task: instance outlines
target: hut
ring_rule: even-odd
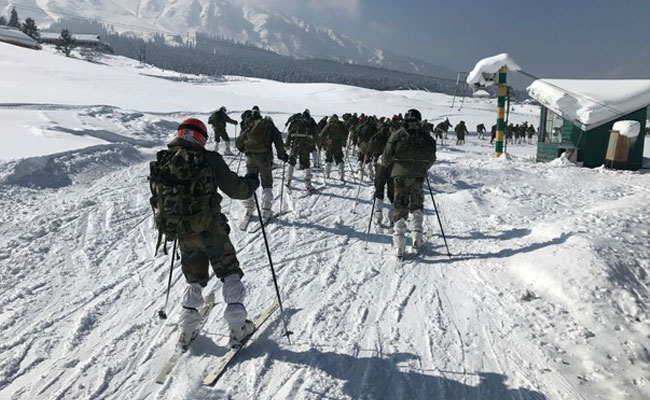
[[[32,38],[21,31],[19,29],[7,26],[0,26],[0,42],[2,42],[22,47],[33,49],[40,50],[41,48],[40,44]]]
[[[570,158],[586,167],[597,167],[605,164],[613,125],[619,121],[639,121],[642,133],[646,131],[646,123],[650,101],[650,80],[597,80],[575,79],[538,79],[527,88],[529,95],[541,105],[540,122],[537,149],[537,161],[542,162],[549,161],[559,157],[565,152],[569,152]],[[625,162],[616,164],[617,167],[636,171],[642,167],[645,134],[641,133],[629,146]]]

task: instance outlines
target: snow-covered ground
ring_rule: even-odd
[[[647,308],[650,262],[650,212],[646,206],[650,191],[649,173],[577,168],[560,160],[547,164],[534,163],[534,145],[510,146],[507,157],[493,159],[491,145],[470,135],[465,146],[441,146],[430,177],[453,258],[448,260],[429,197],[426,203],[426,224],[436,232],[419,259],[396,272],[389,258],[390,235],[373,232],[365,243],[372,191],[370,182],[363,183],[359,205],[355,208],[356,185],[331,181],[315,195],[302,197],[300,174],[290,195],[295,211],[269,227],[270,242],[294,343],[288,345],[277,317],[240,356],[213,389],[199,386],[209,364],[225,351],[226,331],[220,302],[197,341],[164,386],[154,384],[155,375],[174,347],[178,301],[184,285],[179,268],[174,273],[169,321],[160,322],[154,315],[163,303],[169,265],[167,256],[152,257],[156,235],[148,201],[148,160],[174,133],[177,122],[190,115],[206,119],[210,111],[224,104],[236,114],[256,103],[281,126],[288,115],[308,107],[317,115],[355,111],[388,116],[416,106],[431,120],[466,121],[471,130],[478,123],[492,124],[496,104],[468,98],[460,111],[449,96],[412,91],[382,92],[329,84],[293,85],[231,76],[222,81],[165,72],[114,56],[96,64],[64,57],[47,50],[36,52],[0,44],[1,122],[5,126],[0,154],[0,385],[1,399],[354,399],[642,399],[650,397],[650,322]],[[231,235],[244,269],[250,313],[260,312],[275,295],[260,232],[251,235],[233,228]],[[537,122],[536,107],[517,106],[510,120]],[[240,218],[242,207],[225,199],[223,206],[232,222]],[[220,283],[212,281],[207,290],[219,290]]]

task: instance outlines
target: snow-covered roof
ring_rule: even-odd
[[[467,78],[467,83],[471,86],[480,86],[485,87],[493,85],[495,82],[495,75],[504,65],[509,70],[514,71],[518,71],[521,69],[515,61],[506,53],[502,53],[497,55],[480,60],[469,74]]]
[[[77,41],[92,42],[100,42],[100,36],[93,34],[72,34],[72,38]],[[41,32],[40,36],[44,40],[55,40],[60,37],[60,33],[52,32]]]
[[[541,104],[564,118],[571,121],[583,130],[589,130],[650,105],[650,80],[598,80],[576,79],[540,79],[533,82],[527,89],[529,95]]]
[[[29,36],[17,29],[6,26],[0,26],[0,41],[12,44],[35,49],[40,49],[41,47],[36,41]]]

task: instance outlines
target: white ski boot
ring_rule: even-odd
[[[332,164],[331,162],[327,162],[324,169],[325,175],[327,179],[330,179],[331,170],[332,168]]]
[[[247,311],[243,303],[245,297],[246,291],[244,286],[240,279],[239,275],[235,273],[225,277],[223,281],[222,293],[224,300],[227,305],[224,313],[224,317],[228,324],[230,332],[230,339],[229,346],[236,347],[242,344],[242,341],[252,334],[255,328],[253,322],[247,319]]]
[[[313,192],[315,189],[311,182],[312,174],[311,170],[310,169],[306,169],[305,172],[305,176],[304,181],[305,179],[305,185],[306,189],[310,192]]]
[[[288,187],[290,186],[291,181],[293,177],[294,171],[294,166],[290,164],[289,163],[286,174],[285,186]]]
[[[395,222],[393,234],[393,244],[395,253],[397,257],[403,257],[405,252],[406,240],[405,234],[407,229],[407,225],[405,219],[401,219]]]
[[[383,200],[376,197],[375,202],[375,208],[373,214],[373,221],[375,226],[375,230],[378,234],[379,233],[383,232]]]
[[[272,188],[264,188],[262,194],[262,203],[261,207],[262,209],[262,218],[265,223],[271,218],[272,214],[273,191]]]
[[[423,214],[422,210],[416,210],[411,214],[412,230],[411,228],[412,234],[412,246],[414,250],[418,250],[423,243]]]
[[[192,284],[188,285],[183,296],[182,306],[183,308],[179,323],[180,329],[179,343],[184,351],[197,336],[199,332],[202,320],[198,310],[203,303],[202,288],[197,282]]]
[[[234,155],[231,150],[230,141],[228,140],[229,141],[224,141],[224,150],[223,154],[228,156],[232,156]]]

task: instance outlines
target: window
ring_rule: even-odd
[[[545,122],[543,126],[542,141],[548,143],[562,143],[562,129],[564,122],[563,118],[557,114],[547,109],[546,112]]]

